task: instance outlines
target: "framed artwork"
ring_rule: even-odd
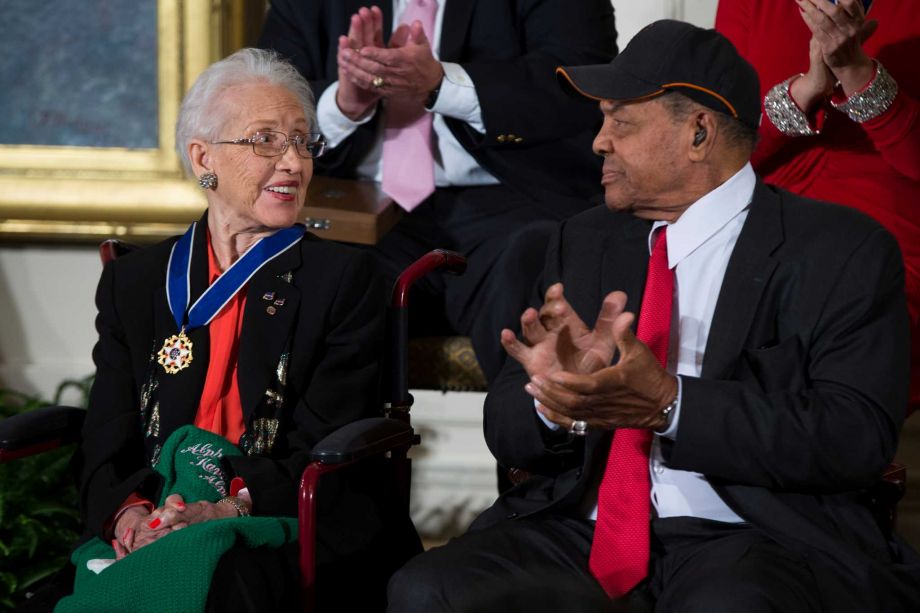
[[[175,148],[174,126],[182,96],[200,72],[211,63],[244,43],[227,34],[240,31],[240,24],[231,23],[234,18],[242,19],[245,0],[3,0],[0,8],[5,34],[0,40],[0,148],[0,240],[37,240],[96,241],[110,236],[138,242],[149,242],[182,231],[207,205],[194,180],[184,177]]]

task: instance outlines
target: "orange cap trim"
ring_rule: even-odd
[[[567,80],[571,87],[584,97],[594,100],[599,101],[604,99],[587,93],[578,87],[568,73],[561,66],[556,68],[556,74],[561,75]]]
[[[577,86],[569,74],[561,66],[556,68],[556,75],[562,75],[566,79],[573,89],[583,96],[590,99],[598,101],[606,100],[606,98],[596,96],[589,94]],[[621,100],[624,102],[640,101],[655,97],[665,93],[666,89],[661,89],[639,97]]]
[[[676,87],[685,87],[704,92],[714,97],[720,101],[730,110],[733,117],[740,118],[735,108],[729,101],[719,94],[707,88],[689,83],[677,82],[673,83],[664,84],[661,86],[665,88]]]

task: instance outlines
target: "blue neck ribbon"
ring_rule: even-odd
[[[189,309],[190,291],[190,279],[193,238],[197,223],[196,221],[172,247],[167,269],[167,300],[178,329],[187,331],[207,325],[233,296],[243,287],[256,272],[273,259],[298,243],[305,233],[305,226],[297,224],[260,239],[254,244],[210,285]]]

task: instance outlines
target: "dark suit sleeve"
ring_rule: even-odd
[[[516,360],[508,358],[496,380],[490,386],[484,409],[484,427],[487,444],[498,462],[506,467],[520,468],[532,473],[554,476],[581,463],[581,455],[576,455],[573,437],[565,431],[551,431],[537,415],[533,398],[523,388],[529,379],[525,370]],[[546,288],[555,281],[546,282],[542,279],[558,280],[558,264],[562,232],[561,228],[548,247],[546,269],[541,279],[536,282],[531,303],[537,309],[542,303]]]
[[[808,301],[818,299],[819,314],[810,327],[769,347],[744,350],[733,381],[684,377],[681,414],[677,436],[668,460],[672,468],[701,472],[714,481],[759,486],[775,490],[817,493],[851,490],[872,485],[893,456],[907,400],[909,340],[900,253],[892,236],[877,228],[851,249],[845,265],[828,272],[837,278],[800,278],[801,287],[793,290],[793,300],[781,310],[780,317],[799,318],[811,308]],[[830,291],[816,296],[811,288],[828,284]]]
[[[384,325],[385,289],[370,255],[364,252],[349,251],[350,256],[342,266],[335,266],[333,257],[327,264],[326,287],[334,288],[326,315],[318,356],[307,380],[300,382],[301,390],[293,415],[294,426],[286,434],[287,456],[277,458],[251,457],[234,457],[227,460],[235,474],[243,478],[252,495],[254,512],[263,515],[294,515],[297,507],[297,486],[314,444],[339,427],[356,420],[380,414],[380,405],[378,393]],[[323,300],[325,292],[318,288],[306,288],[304,300]]]
[[[81,508],[87,530],[102,538],[104,525],[123,502],[133,492],[139,492],[150,499],[155,499],[161,481],[147,464],[138,411],[139,400],[124,326],[117,310],[115,298],[118,294],[118,261],[105,267],[97,289],[96,300],[98,312],[96,323],[99,338],[93,352],[96,371],[80,446],[74,459],[81,482],[80,492]]]
[[[516,32],[489,31],[490,26],[483,18],[472,23],[470,49],[474,58],[459,61],[474,82],[481,107],[486,136],[476,133],[456,120],[447,120],[454,133],[468,149],[479,145],[502,147],[494,136],[502,134],[522,135],[528,144],[537,144],[570,136],[573,132],[594,128],[598,118],[596,102],[569,97],[556,82],[555,67],[562,65],[609,63],[616,53],[616,35],[612,4],[607,0],[532,0],[517,3]],[[510,36],[517,36],[520,54],[513,56],[495,54],[475,53],[478,47],[488,48],[490,40],[504,41]]]

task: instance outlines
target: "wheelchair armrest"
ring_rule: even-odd
[[[86,411],[80,408],[64,406],[48,406],[8,417],[0,421],[0,461],[4,461],[35,454],[74,442],[79,439]]]
[[[404,446],[408,448],[415,442],[414,432],[410,425],[398,420],[380,417],[378,418],[368,418],[353,422],[336,430],[317,443],[312,452],[312,461],[328,465],[349,463]]]

